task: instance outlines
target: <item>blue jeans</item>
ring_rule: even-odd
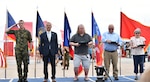
[[[137,74],[138,72],[138,64],[140,68],[139,72],[140,70],[140,73],[143,73],[144,69],[144,62],[145,56],[143,55],[133,55],[134,67],[134,73]]]

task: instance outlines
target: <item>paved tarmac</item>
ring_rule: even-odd
[[[17,73],[16,62],[15,57],[7,57],[7,61],[8,67],[6,69],[2,68],[0,68],[0,78],[8,78],[6,79],[14,78],[18,78]],[[119,59],[118,63],[119,75],[132,76],[134,76],[133,69],[133,59],[131,58],[120,58],[119,56],[118,60]],[[42,60],[41,63],[35,63],[35,57],[30,57],[30,61],[29,68],[28,77],[31,78],[43,78],[44,74],[43,76],[43,64]],[[73,62],[74,61],[70,60],[70,66],[68,70],[62,70],[63,67],[60,64],[61,61],[57,64],[56,69],[56,78],[59,77],[74,77],[73,66]],[[90,78],[92,76],[96,76],[95,66],[95,62],[92,63],[91,61],[91,64],[89,74]],[[150,62],[147,62],[147,58],[145,64],[145,69],[150,66]],[[49,63],[49,77],[51,77],[51,67]],[[112,66],[111,64],[110,71],[110,76],[112,76]],[[83,72],[78,76],[80,77],[84,77],[84,72]]]

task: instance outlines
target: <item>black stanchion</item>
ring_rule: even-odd
[[[112,81],[109,75],[104,67],[105,66],[95,66],[95,69],[97,74],[97,78],[96,82],[105,82],[104,71],[105,73],[106,75],[107,73],[107,75],[111,81],[112,82]]]
[[[104,71],[105,71],[103,66],[97,67],[99,66],[95,66],[95,69],[97,74],[97,78],[96,82],[105,82],[104,77]]]

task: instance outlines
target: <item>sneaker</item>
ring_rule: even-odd
[[[118,77],[114,77],[115,80],[119,80]]]
[[[103,80],[107,80],[109,78],[105,75],[104,74]]]
[[[108,79],[105,75],[103,79],[103,80],[107,80]]]
[[[46,79],[44,79],[43,82],[48,82],[48,80]]]
[[[85,76],[84,81],[88,81],[89,79],[90,78],[86,77]]]
[[[138,80],[138,78],[139,77],[135,76],[135,80]]]
[[[76,77],[75,76],[74,81],[78,81],[78,78]]]

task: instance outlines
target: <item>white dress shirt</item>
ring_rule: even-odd
[[[50,43],[51,39],[51,31],[47,31],[47,37]]]

